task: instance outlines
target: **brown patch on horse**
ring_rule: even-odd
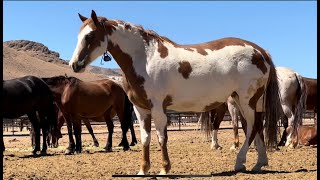
[[[249,138],[249,146],[252,143],[255,138],[256,134],[258,133],[262,141],[264,142],[263,127],[262,112],[255,112],[254,123],[251,134]]]
[[[179,62],[179,65],[178,72],[182,74],[182,76],[186,79],[188,79],[191,72],[192,72],[192,68],[189,62],[187,61],[181,61],[183,62]]]
[[[249,105],[254,111],[256,108],[256,104],[257,102],[264,92],[264,86],[263,86],[259,88],[258,88],[256,92],[251,98],[249,101]]]
[[[193,52],[194,50],[190,48],[184,48],[185,50]]]
[[[299,143],[305,146],[316,145],[317,145],[317,127],[315,126],[301,126],[299,130]]]
[[[123,71],[123,85],[126,92],[131,102],[136,105],[142,108],[147,109],[151,109],[152,105],[151,101],[147,98],[147,95],[143,85],[145,81],[145,79],[141,76],[137,75],[133,66],[132,57],[129,55],[123,52],[118,45],[115,45],[111,42],[109,42],[108,47],[108,49],[113,56],[117,61],[119,65]]]
[[[167,57],[168,55],[168,48],[163,44],[165,43],[159,40],[158,41],[158,52],[160,53],[160,57],[163,58]]]
[[[163,101],[162,105],[163,107],[163,112],[166,113],[166,108],[171,105],[172,105],[172,97],[169,95],[167,95]]]
[[[206,107],[202,110],[206,112],[208,111],[212,111],[210,110],[215,109],[222,104],[224,103],[222,102],[213,102],[215,103],[211,103],[210,105],[204,106]]]
[[[263,57],[261,59],[261,55],[255,48],[254,50],[254,54],[252,56],[252,64],[256,65],[263,73],[264,75],[267,71],[267,67],[265,65],[263,59],[262,61]]]
[[[306,108],[307,110],[311,110],[315,112],[317,111],[317,79],[302,77],[304,78],[302,78],[307,88],[307,93]]]

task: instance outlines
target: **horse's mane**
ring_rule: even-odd
[[[77,78],[72,76],[70,77],[68,77],[60,75],[61,76],[57,76],[46,78],[42,78],[42,80],[43,80],[48,84],[59,84],[67,81],[68,82],[72,84],[80,82],[81,80]]]
[[[168,38],[164,36],[162,36],[156,33],[155,31],[151,30],[144,29],[141,25],[137,25],[132,23],[126,22],[122,20],[112,20],[110,21],[114,21],[118,24],[121,24],[126,27],[128,27],[128,26],[132,28],[132,27],[136,29],[145,35],[152,39],[156,39],[155,40],[163,42],[164,41],[168,42],[175,45],[178,44]]]

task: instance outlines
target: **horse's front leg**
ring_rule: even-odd
[[[95,136],[93,132],[92,126],[91,125],[89,121],[89,119],[83,119],[83,121],[87,128],[90,134],[91,135],[94,142],[94,146],[97,147],[99,147],[99,145],[98,141]]]
[[[71,120],[69,116],[64,116],[66,121],[68,133],[69,141],[69,145],[66,150],[65,153],[66,154],[73,154],[75,149],[75,141],[74,143],[72,128],[73,128],[72,125],[73,127]]]
[[[171,168],[171,164],[169,158],[167,147],[168,136],[167,133],[167,117],[165,113],[165,108],[167,108],[162,105],[166,103],[164,103],[157,101],[153,101],[153,108],[151,109],[151,113],[154,120],[156,131],[158,137],[158,141],[161,148],[162,158],[162,166],[160,170],[160,175],[164,175],[168,173],[169,172]]]
[[[134,110],[138,120],[139,120],[140,126],[141,141],[142,147],[142,156],[140,168],[138,175],[144,175],[149,171],[150,167],[150,155],[149,153],[151,137],[151,111],[149,110],[143,109],[139,107],[135,106],[134,105]]]
[[[76,120],[75,118],[73,122],[73,126],[76,142],[76,144],[75,149],[76,153],[81,153],[82,149],[82,142],[81,138],[82,128],[82,122],[80,118],[76,118]]]

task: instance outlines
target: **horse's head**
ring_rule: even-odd
[[[79,14],[79,16],[83,24],[78,35],[78,41],[71,60],[68,65],[71,66],[74,72],[84,72],[85,67],[105,52],[106,52],[108,44],[108,34],[110,34],[110,28],[112,28],[110,24],[106,23],[108,20],[103,17],[97,17],[96,13],[92,9],[91,18],[87,18]]]

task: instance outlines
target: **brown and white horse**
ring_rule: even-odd
[[[185,112],[206,112],[219,106],[231,95],[235,101],[247,122],[247,137],[237,157],[235,165],[235,171],[245,171],[246,156],[249,146],[256,136],[257,141],[258,159],[257,164],[253,167],[253,171],[260,171],[262,166],[269,164],[263,138],[259,133],[263,127],[263,121],[256,117],[261,115],[262,107],[266,112],[266,147],[272,147],[275,142],[277,122],[281,115],[281,108],[276,71],[270,56],[264,49],[251,42],[237,38],[225,38],[200,44],[186,45],[180,45],[152,31],[145,30],[140,26],[118,20],[110,20],[104,17],[97,17],[93,10],[90,19],[78,14],[83,23],[78,36],[78,42],[69,64],[75,72],[83,72],[86,66],[101,55],[108,49],[122,70],[124,78],[123,83],[130,100],[134,104],[135,112],[140,123],[141,141],[143,147],[141,164],[139,174],[143,175],[149,171],[150,165],[151,117],[153,118],[162,154],[162,165],[160,174],[167,174],[171,168],[167,146],[168,139],[166,109]],[[258,107],[257,102],[264,93],[265,104]]]

